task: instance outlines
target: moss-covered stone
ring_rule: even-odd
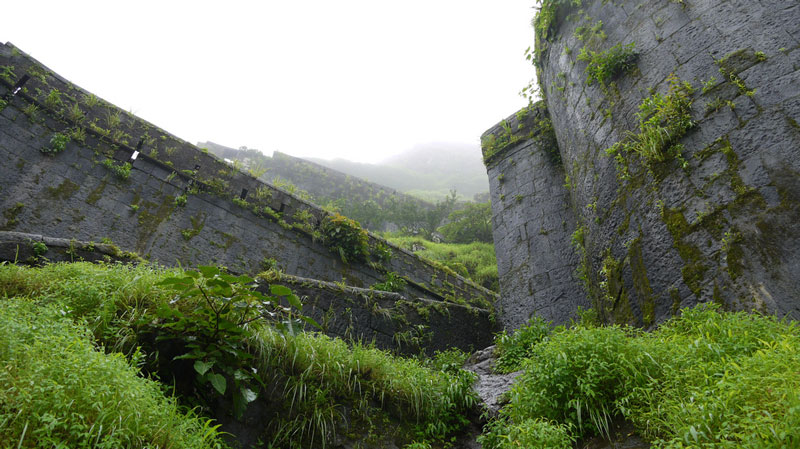
[[[653,324],[655,317],[655,296],[651,287],[647,274],[647,270],[642,255],[641,238],[636,238],[629,246],[628,255],[633,281],[634,288],[635,288],[642,305],[642,321],[645,325],[649,325]]]
[[[46,190],[49,197],[53,199],[62,200],[66,200],[70,198],[80,188],[77,184],[68,179],[64,179],[62,183],[55,187],[48,187]]]
[[[22,211],[24,207],[24,203],[16,202],[15,205],[5,210],[3,213],[4,218],[6,219],[6,223],[0,229],[0,230],[5,231],[13,230],[18,224],[17,218]]]

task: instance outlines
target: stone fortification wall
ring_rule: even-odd
[[[493,302],[495,294],[455,274],[444,271],[410,253],[370,234],[370,248],[389,247],[391,258],[346,264],[314,235],[326,212],[280,189],[264,183],[160,129],[97,98],[56,75],[8,43],[0,48],[0,98],[5,98],[0,116],[0,212],[0,230],[24,232],[99,242],[108,239],[121,248],[167,265],[221,264],[237,272],[261,272],[265,259],[274,259],[285,273],[366,288],[384,280],[384,273],[391,270],[407,277],[410,285],[404,293],[413,298],[446,299],[484,304]],[[12,95],[16,84],[25,77],[29,78],[16,95]]]
[[[605,320],[651,326],[687,306],[712,301],[731,309],[757,310],[800,318],[800,284],[796,275],[800,261],[800,93],[800,6],[797,2],[700,0],[636,2],[584,0],[579,7],[570,2],[545,2],[546,14],[536,21],[538,71],[566,173],[583,258],[575,268],[584,279],[592,304]]]
[[[380,348],[415,354],[424,349],[429,353],[454,347],[469,351],[490,345],[495,327],[487,311],[463,305],[420,298],[412,298],[396,293],[371,290],[294,276],[269,273],[270,279],[260,279],[259,290],[270,295],[268,283],[277,283],[289,286],[295,294],[303,300],[303,313],[318,322],[325,334],[373,344]],[[104,262],[139,263],[143,261],[137,254],[123,251],[114,245],[15,232],[0,231],[0,262],[4,261],[35,265],[59,262]]]
[[[575,220],[567,190],[564,186],[564,172],[544,102],[540,102],[531,109],[526,108],[487,131],[482,137],[490,185],[495,249],[498,261],[498,272],[501,288],[501,297],[498,308],[500,321],[507,327],[516,328],[523,324],[535,314],[547,320],[561,321],[574,315],[576,305],[589,306],[575,274],[579,256],[571,244],[571,235],[575,228]]]

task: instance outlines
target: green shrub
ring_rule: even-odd
[[[258,386],[264,382],[258,373],[250,370],[252,355],[247,350],[245,340],[251,335],[250,324],[257,320],[270,323],[282,332],[293,335],[301,330],[303,321],[319,328],[312,319],[292,312],[303,308],[299,298],[286,287],[278,285],[270,285],[271,296],[263,294],[256,290],[255,280],[245,275],[237,276],[230,275],[213,266],[200,266],[197,271],[191,270],[185,271],[182,276],[168,277],[156,285],[169,287],[177,292],[177,296],[168,304],[162,303],[156,313],[160,319],[150,330],[161,341],[171,341],[179,344],[184,352],[166,363],[179,359],[191,361],[194,371],[191,376],[199,387],[210,386],[214,390],[197,388],[199,399],[208,403],[218,395],[224,396],[230,384],[235,418],[240,419],[248,403],[256,400]],[[179,301],[188,301],[193,307],[187,312],[171,305]],[[281,298],[285,299],[289,306],[281,306]]]
[[[608,434],[611,420],[622,415],[615,401],[626,396],[632,388],[642,385],[658,367],[640,346],[635,344],[629,336],[631,331],[614,326],[597,328],[577,328],[552,335],[546,343],[535,346],[531,356],[523,365],[524,371],[511,391],[511,406],[507,412],[516,423],[531,417],[539,417],[573,426],[579,435],[594,433]]]
[[[374,284],[370,286],[371,289],[384,291],[391,292],[401,292],[406,288],[407,282],[403,277],[394,272],[386,273],[384,282]]]
[[[514,425],[534,418],[562,425],[573,438],[598,433],[607,433],[610,420],[624,418],[633,423],[640,434],[652,441],[655,448],[774,448],[797,447],[800,442],[800,335],[796,322],[782,322],[775,318],[742,313],[721,313],[714,304],[683,310],[680,317],[674,318],[650,334],[619,327],[578,327],[557,332],[534,347],[534,351],[524,364],[525,371],[510,392],[511,403],[501,411],[501,418],[486,428],[484,435],[485,447],[503,447],[522,437],[512,435]]]
[[[550,421],[539,419],[526,419],[517,424],[509,423],[502,419],[496,419],[487,424],[482,435],[477,438],[483,449],[569,449],[573,447],[574,439],[566,426]]]
[[[629,133],[626,139],[615,144],[605,151],[610,155],[619,155],[622,151],[636,153],[649,163],[660,162],[675,158],[680,159],[683,148],[677,141],[696,125],[691,118],[691,110],[693,89],[689,83],[680,81],[673,75],[669,77],[670,87],[668,95],[656,93],[647,98],[641,103],[638,114],[640,133]]]
[[[502,373],[509,373],[521,369],[523,360],[530,357],[533,353],[534,347],[541,341],[551,333],[551,323],[545,321],[539,317],[534,317],[525,325],[510,333],[504,330],[499,333],[495,339],[495,354],[494,371]]]
[[[487,203],[468,204],[466,208],[451,212],[448,217],[449,223],[439,228],[438,231],[442,233],[447,241],[455,243],[462,243],[466,244],[474,242],[479,242],[492,243],[493,239],[492,233],[491,216],[491,203]]]
[[[55,133],[52,137],[50,141],[50,146],[41,149],[40,151],[44,153],[58,153],[65,150],[66,146],[69,142],[70,138],[68,135],[60,133]]]
[[[366,231],[355,221],[336,213],[326,216],[322,221],[320,228],[323,238],[324,244],[333,252],[338,254],[343,262],[348,263],[365,260],[369,254],[368,235]]]
[[[590,85],[595,81],[604,86],[614,77],[622,73],[628,72],[634,68],[637,55],[634,49],[635,43],[631,43],[624,46],[620,43],[603,52],[588,51],[584,46],[578,57],[578,59],[589,63],[585,70],[587,74],[587,84]]]
[[[127,180],[130,176],[132,166],[129,162],[125,162],[121,164],[115,164],[112,159],[106,158],[102,163],[102,165],[112,172],[114,176],[121,180]]]
[[[212,448],[222,446],[217,429],[210,422],[180,411],[174,399],[165,398],[156,382],[138,376],[138,371],[119,354],[107,355],[95,349],[90,334],[79,325],[64,317],[57,306],[38,306],[24,298],[7,298],[0,301],[0,371],[0,447],[141,448],[159,447],[182,448]]]

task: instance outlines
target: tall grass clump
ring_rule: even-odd
[[[796,323],[758,315],[721,312],[715,305],[706,305],[684,311],[650,334],[620,326],[598,327],[577,326],[571,329],[558,329],[535,347],[530,357],[523,364],[524,372],[510,392],[511,403],[501,411],[501,418],[485,428],[485,448],[506,448],[505,442],[517,440],[518,427],[532,419],[560,426],[574,439],[594,435],[608,435],[613,422],[626,419],[657,448],[779,448],[800,447],[800,340]]]
[[[432,370],[417,360],[396,357],[385,351],[353,342],[352,347],[343,341],[318,334],[299,334],[290,338],[268,327],[262,327],[251,341],[259,371],[276,373],[285,378],[282,395],[285,401],[284,409],[289,410],[288,418],[277,424],[282,427],[275,431],[273,444],[288,444],[292,438],[300,438],[306,441],[324,441],[332,437],[334,424],[348,412],[342,403],[353,404],[363,420],[376,412],[376,408],[388,408],[395,417],[414,424],[414,437],[440,442],[449,434],[465,425],[467,412],[477,405],[477,397],[471,388],[475,375],[462,369]],[[349,398],[338,402],[336,398]]]
[[[254,408],[266,413],[260,440],[274,448],[328,447],[337,437],[358,435],[442,444],[465,424],[478,399],[471,387],[475,376],[461,369],[456,359],[464,355],[448,354],[435,361],[407,359],[358,343],[301,331],[297,324],[303,316],[295,313],[303,304],[288,288],[272,284],[265,295],[250,289],[255,280],[243,276],[231,276],[214,267],[198,267],[198,271],[169,270],[143,264],[136,266],[72,263],[29,268],[0,263],[0,363],[11,368],[0,373],[0,434],[11,435],[7,441],[0,438],[0,447],[16,447],[23,435],[24,447],[210,447],[218,442],[216,428],[200,419],[178,414],[176,401],[200,414],[236,420]],[[159,393],[159,385],[145,376],[170,382],[164,389],[177,396],[169,400]],[[294,307],[288,317],[277,305],[285,300]],[[31,446],[33,441],[45,441],[44,446]]]
[[[533,318],[525,325],[510,333],[505,330],[501,331],[495,338],[495,351],[494,349],[495,361],[493,367],[494,371],[501,373],[508,373],[516,371],[522,368],[522,362],[533,355],[535,346],[551,333],[551,323],[545,321],[538,316]]]
[[[138,370],[119,354],[106,354],[96,349],[86,328],[64,317],[64,310],[54,305],[40,306],[26,298],[0,298],[0,362],[4,366],[0,371],[0,447],[48,448],[57,447],[82,448],[209,448],[222,447],[217,428],[208,421],[181,411],[175,400],[165,397],[157,383],[138,376]]]

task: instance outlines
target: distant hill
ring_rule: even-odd
[[[327,160],[315,158],[308,159],[317,163],[357,177],[376,182],[431,201],[439,200],[445,198],[451,189],[455,189],[461,199],[472,200],[475,195],[485,194],[489,189],[487,176],[478,145],[471,145],[446,143],[421,145],[376,164],[359,163],[341,159]]]
[[[340,210],[343,214],[358,221],[364,226],[372,230],[383,230],[404,227],[413,228],[426,221],[427,212],[436,209],[434,205],[417,197],[396,190],[337,170],[317,163],[275,151],[272,157],[268,156],[257,150],[244,147],[237,149],[231,148],[211,142],[199,142],[199,146],[224,159],[235,162],[255,176],[263,180],[300,196],[308,195],[307,199],[321,205]]]

